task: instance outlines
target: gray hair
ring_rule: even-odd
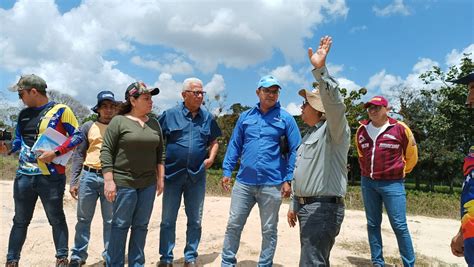
[[[184,80],[183,85],[182,91],[190,90],[190,87],[192,83],[197,83],[202,85],[203,87],[203,83],[200,79],[193,77],[189,78],[188,78]]]

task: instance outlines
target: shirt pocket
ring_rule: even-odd
[[[280,136],[284,135],[285,133],[285,123],[282,121],[269,121],[271,122],[267,122],[266,126],[262,130],[262,137],[267,137],[267,139],[271,139],[277,141],[279,141]]]
[[[202,128],[200,130],[200,135],[201,139],[204,144],[209,145],[210,137],[210,129]]]
[[[183,146],[188,146],[188,140],[186,140],[183,126],[177,126],[169,129],[169,134],[168,138],[167,143],[171,143]]]
[[[259,139],[260,137],[260,130],[256,119],[248,119],[242,122],[244,137],[246,139],[252,140],[253,139]]]
[[[317,149],[318,151],[318,146],[321,146],[321,133],[318,131],[309,136],[303,143],[304,148],[303,146],[304,151],[302,152],[303,154],[303,158],[306,159],[313,159],[315,156]]]

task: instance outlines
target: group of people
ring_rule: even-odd
[[[152,109],[153,96],[159,94],[159,88],[148,88],[143,82],[134,82],[125,90],[125,103],[119,103],[111,91],[102,91],[97,96],[97,105],[91,109],[97,113],[97,120],[86,122],[80,127],[70,107],[47,100],[45,80],[33,74],[24,76],[10,89],[16,92],[27,107],[20,114],[11,153],[20,150],[18,171],[14,183],[15,214],[9,241],[6,266],[18,266],[21,251],[37,198],[41,199],[52,228],[56,254],[56,266],[80,266],[86,263],[91,224],[98,198],[100,200],[103,223],[104,260],[107,266],[124,266],[127,235],[130,231],[128,246],[128,266],[141,266],[145,264],[144,246],[155,197],[163,193],[159,245],[160,261],[158,266],[173,266],[177,215],[183,198],[187,220],[186,243],[184,250],[185,266],[196,266],[202,230],[201,226],[206,185],[206,170],[213,165],[219,146],[217,139],[222,133],[214,117],[202,105],[205,93],[202,81],[196,78],[185,79],[181,93],[183,101],[155,119],[148,116]],[[314,52],[310,47],[308,54],[319,89],[311,90],[302,89],[298,93],[303,99],[301,118],[310,127],[302,138],[294,118],[280,106],[278,99],[282,86],[274,76],[266,75],[259,80],[256,91],[259,103],[240,115],[228,145],[223,164],[222,189],[233,192],[222,250],[221,266],[236,266],[241,234],[252,208],[257,204],[260,212],[262,240],[258,266],[272,266],[278,237],[278,215],[283,198],[292,195],[286,220],[291,228],[298,223],[301,249],[299,266],[330,266],[330,253],[344,218],[344,199],[347,189],[347,156],[351,140],[351,133],[345,113],[346,109],[336,80],[330,76],[326,67],[326,59],[332,44],[332,37],[324,36]],[[362,121],[355,137],[361,171],[361,182],[372,262],[374,266],[384,266],[381,230],[382,210],[384,205],[397,239],[403,266],[414,266],[415,255],[406,219],[405,175],[413,169],[417,161],[417,146],[412,133],[406,124],[388,116],[391,107],[383,96],[374,96],[364,105],[370,120]],[[63,208],[63,199],[66,179],[64,166],[55,163],[54,158],[73,150],[70,189],[71,195],[78,200],[74,245],[68,259],[68,231]],[[67,141],[51,150],[31,151],[32,146],[48,126],[67,136]],[[455,236],[453,252],[466,254],[466,249]],[[231,174],[238,164],[239,168],[234,181]]]

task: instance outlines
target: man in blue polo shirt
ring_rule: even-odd
[[[211,167],[217,154],[218,148],[217,137],[222,134],[212,114],[202,107],[204,94],[202,81],[196,78],[188,78],[183,83],[182,96],[184,101],[177,106],[163,112],[159,120],[166,143],[165,179],[163,199],[162,221],[160,227],[160,242],[159,253],[161,254],[159,266],[172,266],[174,257],[173,252],[175,241],[176,220],[182,197],[183,196],[187,218],[186,245],[184,251],[185,267],[196,266],[198,254],[197,250],[201,236],[201,226],[206,183],[206,169]]]
[[[239,246],[242,229],[253,207],[257,203],[259,208],[262,228],[262,249],[259,260],[258,266],[272,266],[277,240],[278,214],[282,199],[290,195],[296,156],[296,150],[301,140],[300,134],[295,120],[290,114],[281,108],[278,99],[281,87],[277,79],[269,75],[261,78],[258,84],[256,93],[260,101],[255,107],[241,114],[237,122],[227,149],[223,165],[223,177],[221,183],[225,190],[230,190],[231,175],[240,157],[240,168],[232,192],[230,212],[224,242],[222,254],[222,266],[235,266],[237,262],[236,256]],[[287,151],[282,151],[283,147],[287,147]],[[286,138],[286,142],[280,142]],[[281,146],[280,143],[287,143]]]

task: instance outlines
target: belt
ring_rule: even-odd
[[[85,165],[83,165],[83,169],[86,171],[95,173],[100,174],[102,174],[102,170],[100,169],[96,169],[89,167]]]
[[[298,203],[302,205],[309,204],[316,202],[328,203],[343,204],[344,204],[344,199],[343,197],[329,196],[324,196],[320,197],[296,197]]]

